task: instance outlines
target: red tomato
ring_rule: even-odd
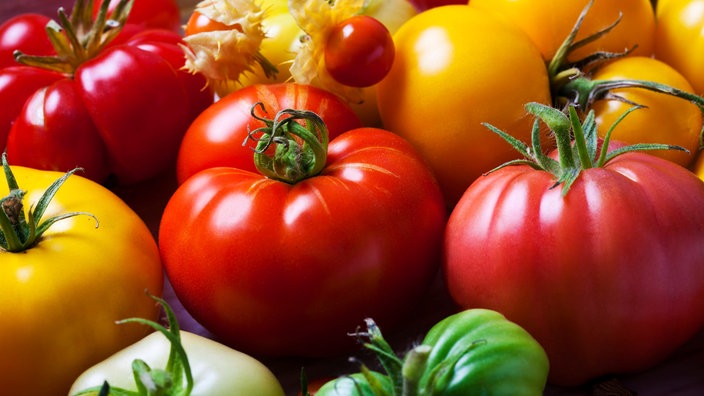
[[[336,81],[342,84],[355,87],[367,87],[375,84],[382,80],[389,71],[394,59],[394,44],[390,33],[386,26],[374,18],[366,15],[356,15],[345,20],[333,28],[328,37],[325,47],[324,59],[327,70]]]
[[[54,82],[64,78],[62,74],[42,69],[18,65],[2,68],[0,70],[0,95],[6,97],[13,98],[13,100],[4,101],[2,106],[0,106],[0,148],[4,148],[8,134],[12,125],[27,99],[36,91],[40,88],[47,86]]]
[[[134,0],[132,6],[128,20],[128,23],[138,25],[147,28],[160,28],[178,32],[182,32],[181,15],[179,4],[176,0]],[[122,0],[108,0],[110,3],[108,8],[108,12],[112,12]],[[96,15],[103,1],[94,0],[94,12]]]
[[[259,355],[328,356],[355,348],[355,341],[346,334],[354,330],[364,318],[372,316],[385,327],[395,328],[401,318],[410,313],[428,289],[438,268],[441,239],[446,217],[445,205],[437,183],[421,158],[407,142],[395,134],[380,129],[360,128],[346,132],[330,141],[326,164],[321,173],[293,184],[274,180],[253,172],[230,167],[210,168],[195,174],[179,187],[166,205],[159,230],[159,242],[165,267],[178,297],[190,314],[220,340],[238,349]]]
[[[263,103],[267,113],[272,116],[284,108],[292,108],[313,111],[321,117],[328,127],[330,139],[348,130],[362,126],[361,122],[354,111],[342,99],[327,91],[311,86],[292,83],[256,84],[239,89],[216,102],[196,118],[186,132],[182,141],[177,161],[177,177],[180,184],[200,170],[220,166],[234,167],[255,172],[251,148],[243,146],[249,132],[265,125],[251,116],[252,108],[257,101]]]
[[[8,157],[14,164],[43,169],[66,171],[77,166],[84,167],[86,177],[99,182],[115,179],[117,183],[128,184],[151,178],[173,167],[182,137],[191,121],[212,102],[212,97],[204,88],[205,81],[201,75],[194,75],[180,69],[184,63],[180,34],[175,32],[148,29],[130,36],[122,36],[122,44],[112,44],[85,59],[81,59],[67,77],[37,90],[25,101],[28,92],[37,85],[37,81],[29,81],[19,96],[16,89],[0,89],[0,100],[6,103],[17,101],[24,104],[23,109],[14,115],[6,114],[7,119],[17,118],[9,131],[6,143]]]
[[[599,167],[583,169],[564,196],[552,174],[526,165],[504,167],[478,179],[465,193],[451,214],[446,229],[444,273],[451,296],[463,308],[480,307],[498,310],[532,334],[546,350],[550,361],[550,382],[563,385],[575,385],[600,376],[639,371],[656,364],[703,328],[704,274],[704,183],[683,167],[658,157],[643,153],[625,153]]]
[[[459,4],[467,4],[467,0],[409,0],[418,10],[423,11],[432,8],[446,5]]]
[[[4,22],[0,26],[0,68],[19,65],[14,58],[13,54],[15,50],[19,50],[23,52],[38,55],[50,55],[55,53],[54,49],[50,42],[47,38],[45,32],[46,25],[50,21],[49,17],[40,14],[30,13],[25,13],[11,18]]]

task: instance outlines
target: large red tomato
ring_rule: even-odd
[[[650,154],[630,152],[613,158],[604,165],[582,169],[565,194],[553,174],[527,165],[507,166],[480,178],[468,189],[450,216],[446,231],[444,268],[448,288],[455,301],[463,307],[482,307],[498,310],[530,332],[545,348],[551,363],[550,382],[573,385],[601,376],[642,370],[657,363],[704,327],[704,242],[704,182],[681,166]]]
[[[288,355],[325,356],[352,349],[355,343],[347,334],[367,317],[394,328],[398,321],[413,310],[432,282],[439,265],[442,234],[446,218],[446,209],[437,183],[422,159],[406,141],[394,134],[380,129],[361,128],[348,131],[329,142],[326,159],[318,157],[325,145],[306,140],[322,170],[297,182],[285,182],[266,177],[258,173],[230,167],[217,167],[200,171],[182,183],[166,205],[159,230],[159,242],[165,267],[178,298],[197,321],[226,343],[251,353],[282,356]],[[290,142],[276,146],[276,151],[307,163],[308,151]],[[296,173],[297,166],[280,173]]]
[[[293,108],[312,111],[319,115],[327,125],[329,135],[331,139],[343,132],[362,126],[361,122],[354,111],[339,97],[325,90],[308,85],[292,83],[281,83],[277,84],[254,84],[234,91],[216,102],[204,111],[195,119],[186,132],[181,144],[177,162],[177,176],[179,183],[201,170],[218,166],[226,166],[255,171],[251,149],[242,144],[248,137],[248,132],[264,126],[263,122],[251,116],[253,106],[257,103],[262,103],[264,109],[271,117],[282,109]]]

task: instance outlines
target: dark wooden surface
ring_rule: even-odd
[[[649,370],[616,378],[619,383],[641,396],[704,396],[704,331],[675,352],[672,356]],[[310,378],[329,377],[356,370],[356,365],[348,361],[348,356],[320,360],[302,359],[263,359],[281,381],[289,395],[296,395],[299,388],[298,377],[303,366]],[[115,191],[140,214],[156,235],[161,211],[175,186],[172,178],[166,177],[156,181]],[[423,306],[419,307],[417,316],[409,319],[409,324],[399,331],[388,335],[392,345],[400,350],[419,340],[432,324],[451,311],[452,307],[449,299],[438,282]],[[31,11],[45,14],[54,17],[58,6],[63,6],[70,10],[73,0],[0,0],[0,21],[23,12]],[[186,313],[167,284],[166,296],[176,308],[184,329],[208,336],[210,334]],[[569,396],[590,395],[595,394],[590,386],[566,389],[548,385],[544,395],[553,396],[562,395]],[[195,4],[196,0],[178,0],[186,16]]]

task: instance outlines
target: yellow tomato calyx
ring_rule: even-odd
[[[27,213],[25,218],[23,199],[26,192],[20,189],[9,165],[5,153],[2,154],[2,166],[10,193],[0,200],[0,249],[10,252],[22,252],[32,247],[40,240],[43,233],[55,223],[61,220],[78,215],[86,215],[96,219],[96,229],[99,223],[95,216],[86,212],[69,212],[50,217],[42,221],[43,215],[56,192],[61,187],[68,177],[81,168],[77,168],[68,172],[49,186],[39,200]]]
[[[277,68],[260,53],[260,48],[262,41],[266,36],[262,27],[262,22],[265,16],[265,12],[258,3],[253,0],[202,0],[196,7],[194,11],[224,26],[223,30],[213,30],[187,34],[184,38],[184,50],[186,59],[184,68],[193,73],[201,73],[207,80],[212,89],[219,95],[223,96],[231,91],[233,82],[238,82],[243,73],[252,72],[257,64],[263,69],[267,77],[275,76],[278,72]]]

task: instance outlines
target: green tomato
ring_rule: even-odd
[[[364,345],[375,352],[387,375],[372,371],[363,366],[361,372],[338,378],[323,385],[314,395],[319,396],[394,396],[410,394],[428,396],[460,396],[483,395],[537,396],[542,395],[546,384],[549,367],[547,355],[539,343],[523,328],[508,320],[498,312],[484,309],[469,309],[450,316],[437,323],[427,334],[422,343],[409,351],[402,360],[396,357],[371,319],[367,321],[368,332],[358,334],[369,338],[370,342]]]

